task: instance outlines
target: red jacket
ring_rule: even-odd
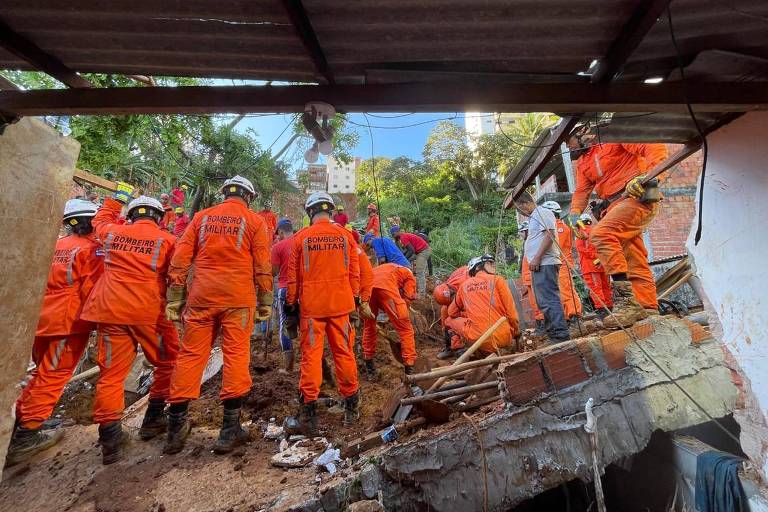
[[[256,308],[256,290],[271,292],[273,284],[269,252],[270,242],[265,224],[262,218],[250,209],[238,198],[230,197],[221,203],[197,213],[178,242],[176,253],[173,258],[169,274],[170,282],[176,285],[185,285],[190,270],[194,264],[193,278],[189,290],[187,304],[194,307]]]
[[[333,215],[332,220],[343,227],[347,225],[349,223],[348,216],[344,213],[338,212]]]
[[[152,220],[142,219],[130,224],[117,223],[123,204],[108,198],[92,220],[96,236],[104,243],[104,272],[96,283],[83,308],[81,318],[92,322],[131,325],[155,325],[164,312],[167,274],[176,241],[175,237],[162,229]]]
[[[602,267],[595,264],[594,260],[598,258],[596,249],[590,240],[592,226],[585,226],[582,230],[586,236],[586,239],[577,238],[575,242],[576,247],[579,257],[579,263],[582,274],[603,272]]]
[[[576,163],[576,189],[573,194],[571,212],[580,213],[586,208],[590,194],[594,190],[600,198],[606,199],[624,190],[627,183],[633,178],[646,172],[665,159],[668,154],[665,144],[603,144],[594,146],[578,159]]]
[[[288,271],[288,285],[286,303],[291,304],[299,302],[301,316],[311,318],[322,318],[346,315],[355,309],[354,298],[360,294],[360,271],[357,247],[349,231],[327,219],[320,219],[295,234],[293,238],[294,244]]]
[[[80,319],[82,307],[93,287],[103,271],[103,253],[98,242],[89,236],[69,235],[58,240],[55,247],[54,257],[49,274],[42,308],[37,327],[36,336],[64,335],[87,332],[93,330],[93,325]]]
[[[173,228],[173,234],[178,237],[179,237],[183,234],[185,229],[190,222],[190,220],[187,214],[184,214],[180,217],[176,217],[174,221]]]

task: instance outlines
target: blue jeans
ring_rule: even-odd
[[[569,339],[569,333],[560,297],[558,282],[559,269],[560,265],[541,265],[539,271],[531,271],[532,283],[536,302],[545,319],[545,329],[551,342],[556,342],[564,341]]]
[[[292,350],[292,338],[297,337],[297,330],[295,326],[291,328],[286,327],[286,316],[283,310],[287,295],[287,288],[279,288],[277,294],[276,308],[279,321],[279,335],[281,347],[284,352]]]

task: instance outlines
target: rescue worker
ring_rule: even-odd
[[[480,338],[499,318],[506,317],[508,322],[502,323],[477,351],[479,357],[497,352],[498,349],[508,346],[519,333],[519,320],[512,295],[505,279],[501,276],[496,275],[495,260],[492,255],[488,254],[471,259],[467,265],[469,277],[458,289],[455,300],[449,307],[447,325],[471,344]]]
[[[537,205],[530,194],[523,192],[515,201],[516,208],[524,215],[529,218],[528,230],[524,247],[524,251],[531,273],[533,286],[536,302],[544,317],[547,335],[551,343],[556,343],[568,340],[570,336],[568,327],[565,319],[559,291],[559,269],[561,265],[560,255],[554,243],[556,239],[556,220],[552,211]]]
[[[271,210],[271,201],[268,199],[263,199],[263,206],[262,210],[256,213],[264,220],[267,227],[270,241],[273,240],[275,235],[278,221],[277,215]]]
[[[163,316],[168,268],[177,238],[158,227],[165,211],[160,202],[153,198],[142,196],[128,203],[126,217],[130,223],[122,224],[118,222],[121,210],[130,197],[132,186],[120,184],[112,199],[107,199],[92,221],[95,233],[104,245],[104,272],[95,285],[84,306],[81,318],[98,324],[97,330],[99,378],[96,386],[93,419],[98,424],[103,464],[110,464],[122,458],[121,447],[127,436],[122,430],[121,423],[124,407],[124,383],[131,369],[139,344],[146,358],[155,368],[153,381],[149,395],[149,403],[139,434],[146,441],[165,431],[167,422],[164,410],[178,349],[178,336],[175,329],[158,328],[164,321]]]
[[[353,228],[351,224],[347,224],[343,226],[352,234],[352,235],[354,239],[357,244],[360,244],[361,238],[360,233],[356,230]]]
[[[322,379],[323,338],[328,340],[334,362],[337,384],[344,403],[344,425],[354,425],[359,417],[359,402],[357,368],[353,349],[355,333],[350,321],[350,314],[360,302],[360,271],[357,247],[350,233],[342,227],[331,222],[330,215],[334,208],[333,198],[325,192],[315,192],[306,200],[305,209],[311,220],[311,225],[295,234],[288,272],[288,286],[285,310],[287,314],[300,316],[300,339],[302,355],[299,380],[300,400],[299,415],[286,420],[286,432],[313,435],[317,432],[316,408]]]
[[[333,222],[345,227],[349,224],[349,218],[345,212],[345,208],[343,204],[339,204],[336,208],[336,212],[332,218]]]
[[[32,350],[32,359],[36,366],[31,377],[16,404],[16,424],[6,456],[6,464],[10,466],[28,459],[33,455],[58,443],[64,434],[63,430],[48,432],[42,430],[42,424],[48,419],[87,346],[90,333],[96,326],[80,319],[81,308],[93,286],[103,270],[103,252],[92,234],[93,229],[91,221],[98,209],[93,202],[80,199],[67,200],[64,211],[63,224],[71,233],[57,240]]]
[[[235,175],[223,184],[221,191],[225,198],[223,202],[197,213],[179,241],[169,272],[170,282],[166,312],[168,319],[178,321],[183,311],[184,331],[182,347],[171,383],[168,432],[164,453],[174,454],[182,450],[191,429],[187,416],[189,401],[199,398],[201,378],[214,343],[220,331],[224,365],[220,396],[224,407],[223,423],[213,449],[217,453],[226,453],[249,440],[249,435],[241,426],[240,420],[242,403],[252,384],[249,368],[250,358],[250,334],[255,320],[262,321],[269,317],[273,300],[269,247],[270,243],[265,222],[247,206],[255,199],[256,192],[250,180]],[[195,266],[188,292],[186,288],[189,272]]]
[[[171,204],[173,207],[184,206],[186,195],[186,190],[188,190],[188,185],[180,183],[172,190],[170,196]]]
[[[385,312],[398,335],[401,346],[401,353],[405,374],[411,374],[417,356],[415,344],[415,332],[410,319],[409,303],[416,299],[416,281],[410,269],[390,263],[385,263],[373,269],[373,286],[369,305],[371,313],[370,318],[365,318],[362,345],[366,372],[369,380],[376,380],[377,374],[373,360],[375,355],[378,335],[376,318],[381,309]]]
[[[380,264],[387,263],[394,263],[398,265],[410,268],[411,264],[392,240],[388,238],[380,238],[376,237],[371,233],[367,233],[363,238],[363,245],[366,250],[372,249],[375,256],[376,263]]]
[[[546,201],[541,206],[552,211],[556,219],[556,228],[558,244],[562,261],[560,267],[558,277],[558,286],[561,300],[567,324],[571,327],[577,324],[579,319],[582,315],[583,309],[580,298],[576,290],[571,273],[571,269],[575,270],[575,261],[573,255],[573,235],[572,231],[561,218],[562,214],[562,210],[559,204],[554,201]]]
[[[589,138],[588,127],[582,127],[573,132],[567,143],[573,159],[578,157],[576,164],[576,186],[572,199],[569,222],[575,227],[589,200],[590,194],[595,190],[600,200],[592,210],[598,221],[591,234],[591,238],[602,266],[611,279],[615,298],[613,313],[605,319],[604,326],[610,328],[632,325],[636,321],[659,312],[654,277],[647,260],[648,254],[642,236],[658,212],[660,197],[657,179],[643,187],[644,174],[667,158],[668,153],[665,144],[598,144],[588,147]]]
[[[189,217],[185,212],[183,207],[175,207],[175,220],[173,224],[173,234],[177,237],[181,237],[190,221]]]
[[[523,285],[526,286],[529,304],[533,313],[536,327],[535,332],[536,336],[541,336],[545,335],[544,324],[544,317],[537,305],[532,283],[532,276],[524,250],[521,259],[521,277]],[[518,231],[524,243],[526,239],[528,232],[529,221],[522,221]]]
[[[365,229],[366,234],[372,233],[374,237],[381,237],[380,227],[380,223],[379,216],[377,212],[377,207],[374,203],[370,203],[367,207],[368,217]]]
[[[456,293],[461,284],[469,277],[467,266],[462,266],[457,269],[448,277],[446,281],[435,286],[433,293],[434,300],[442,307],[440,311],[444,337],[444,350],[437,354],[437,358],[443,360],[459,355],[458,352],[462,350],[464,346],[462,338],[449,329],[446,324],[449,306],[455,298]]]
[[[607,316],[608,311],[613,305],[612,293],[608,277],[601,265],[595,248],[590,239],[592,228],[592,219],[589,214],[582,214],[580,218],[581,224],[580,230],[583,237],[577,237],[575,244],[579,257],[579,263],[583,277],[588,287],[598,317],[602,320]]]
[[[159,228],[172,232],[173,230],[173,224],[175,220],[175,215],[174,210],[170,203],[170,197],[167,193],[162,193],[159,200],[163,207],[164,211],[164,215],[159,224]]]
[[[428,261],[431,255],[431,249],[428,243],[421,237],[415,234],[403,232],[399,226],[392,226],[390,233],[395,240],[404,250],[404,255],[413,265],[413,269],[417,282],[417,291],[420,298],[426,293],[426,275],[428,267]]]
[[[293,242],[294,231],[290,219],[284,217],[276,224],[278,241],[272,246],[271,253],[272,274],[278,278],[277,301],[278,329],[283,358],[283,365],[282,372],[288,373],[293,371],[294,361],[293,341],[298,335],[298,326],[294,319],[288,319],[284,313],[284,309],[287,290],[288,269]]]

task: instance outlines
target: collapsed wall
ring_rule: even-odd
[[[725,364],[722,348],[700,326],[669,318],[651,318],[633,328],[640,342],[633,342],[622,332],[578,340],[573,349],[555,358],[518,361],[498,370],[507,386],[505,409],[471,419],[460,417],[454,423],[422,431],[405,442],[386,448],[356,479],[364,497],[373,497],[376,486],[382,491],[386,510],[431,510],[448,512],[482,510],[487,487],[488,510],[502,511],[553,487],[574,479],[591,480],[591,452],[588,434],[584,431],[584,407],[588,398],[594,398],[600,446],[599,460],[602,467],[644,450],[654,430],[670,431],[702,423],[731,413],[736,403],[738,391]],[[556,389],[555,383],[579,380],[580,373],[584,379],[564,389]],[[345,484],[344,495],[355,497],[355,485]],[[567,361],[574,356],[579,360],[580,370]],[[675,384],[676,383],[700,405],[695,405]],[[335,509],[326,497],[325,511]]]

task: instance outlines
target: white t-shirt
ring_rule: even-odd
[[[529,264],[538,252],[544,240],[551,236],[547,231],[556,229],[556,220],[553,212],[538,205],[535,210],[530,214],[529,221],[528,234],[525,243],[525,254]],[[553,242],[549,249],[542,255],[541,265],[557,265],[562,263],[558,253],[555,242]]]

